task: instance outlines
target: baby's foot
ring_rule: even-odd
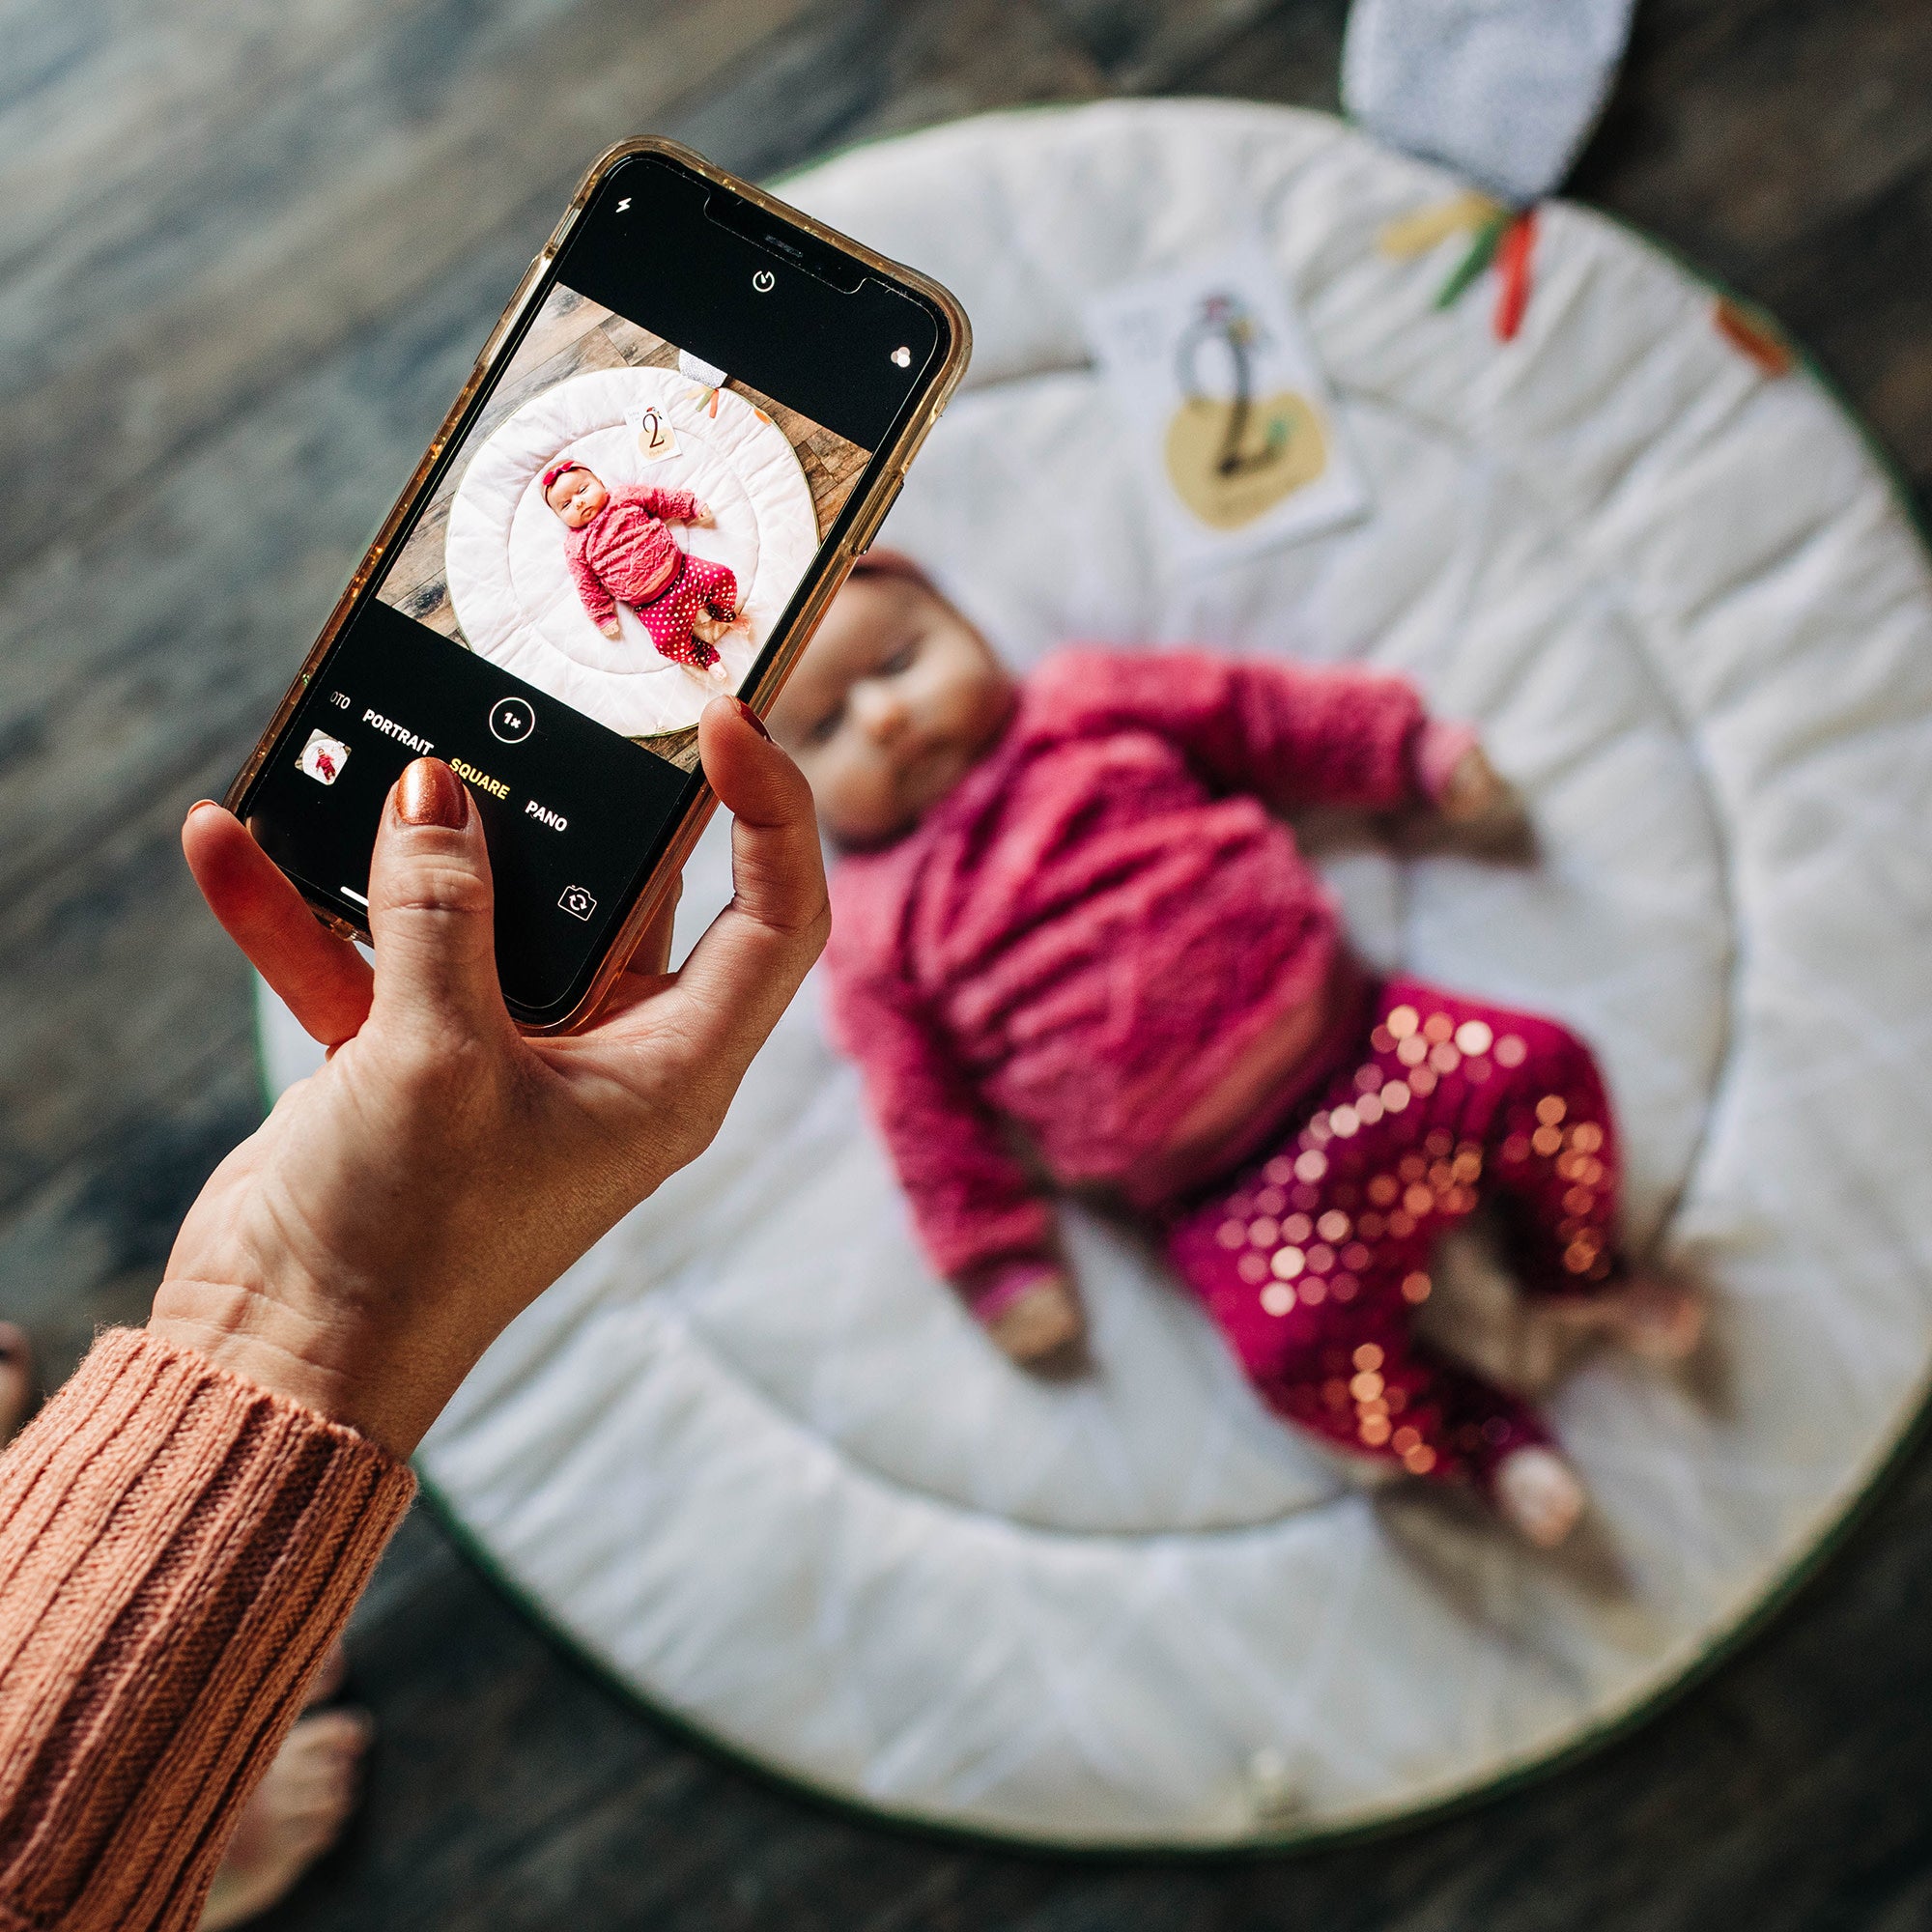
[[[371,1738],[371,1720],[360,1712],[332,1710],[302,1718],[293,1728],[262,1781],[245,1804],[199,1921],[199,1932],[218,1932],[255,1918],[281,1899],[310,1864],[335,1841],[355,1802],[361,1759]],[[309,1695],[311,1703],[339,1688],[345,1663],[338,1644],[327,1660]]]
[[[1560,1322],[1578,1332],[1600,1334],[1653,1361],[1678,1364],[1692,1354],[1703,1337],[1706,1313],[1702,1298],[1684,1285],[1654,1275],[1634,1273],[1620,1284],[1596,1296],[1552,1302],[1550,1311]]]
[[[1497,1465],[1493,1480],[1495,1500],[1500,1514],[1524,1539],[1539,1548],[1553,1548],[1566,1540],[1581,1517],[1587,1498],[1582,1484],[1569,1463],[1551,1448],[1529,1446],[1513,1451]]]
[[[0,1448],[10,1441],[23,1424],[33,1404],[35,1380],[34,1362],[30,1341],[23,1329],[11,1322],[0,1322]]]

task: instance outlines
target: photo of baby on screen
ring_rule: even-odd
[[[740,688],[865,467],[869,453],[575,291],[556,287],[542,306],[479,421],[378,589],[382,600],[680,767],[695,769],[696,718],[712,695]]]
[[[614,641],[622,635],[616,611],[619,600],[632,606],[661,656],[722,683],[727,675],[717,642],[735,625],[739,626],[737,579],[730,568],[685,555],[669,533],[666,519],[696,526],[714,522],[710,509],[689,494],[639,486],[612,491],[587,467],[567,457],[543,473],[544,498],[569,530],[566,548],[571,572],[585,610],[602,634]]]

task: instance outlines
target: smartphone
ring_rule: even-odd
[[[697,767],[696,724],[706,701],[725,691],[765,711],[853,560],[869,543],[968,361],[971,332],[962,308],[941,285],[833,231],[668,140],[641,139],[614,148],[594,165],[489,337],[469,378],[225,799],[323,921],[346,936],[366,938],[369,862],[384,798],[411,759],[433,753],[466,781],[486,831],[497,891],[497,963],[509,1010],[527,1032],[561,1033],[585,1022],[668,894],[715,802]]]

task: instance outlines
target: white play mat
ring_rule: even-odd
[[[564,526],[544,500],[540,476],[566,456],[593,469],[609,486],[644,485],[692,492],[714,512],[712,526],[668,525],[681,548],[734,570],[749,629],[730,631],[720,646],[734,688],[747,672],[816,550],[817,526],[810,487],[787,438],[772,420],[732,390],[714,390],[675,369],[638,366],[572,376],[525,403],[483,442],[463,476],[451,504],[445,556],[450,597],[465,637],[475,651],[628,737],[648,736],[691,727],[718,687],[661,657],[632,609],[619,605],[620,639],[607,639],[586,614],[567,566]],[[654,407],[671,426],[676,453],[647,462],[634,421]]]
[[[1683,1679],[1800,1575],[1876,1476],[1920,1406],[1932,1335],[1932,1107],[1914,1068],[1932,1033],[1932,581],[1884,469],[1814,379],[1768,376],[1713,326],[1714,293],[1643,241],[1578,207],[1546,208],[1522,334],[1498,343],[1483,291],[1440,313],[1433,303],[1462,241],[1399,260],[1377,238],[1457,185],[1316,114],[1176,102],[994,116],[857,152],[787,185],[806,208],[952,286],[978,333],[973,369],[890,522],[1018,665],[1070,637],[1366,659],[1417,677],[1441,714],[1473,718],[1532,803],[1543,851],[1533,867],[1344,854],[1330,868],[1369,954],[1575,1023],[1603,1052],[1629,1141],[1631,1231],[1712,1285],[1720,1366],[1694,1383],[1598,1357],[1550,1405],[1599,1505],[1579,1554],[1537,1559],[1440,1491],[1362,1490],[1259,1406],[1204,1318],[1139,1247],[1077,1213],[1066,1218],[1095,1333],[1093,1378],[1047,1387],[1007,1367],[918,1261],[897,1193],[810,986],[753,1069],[717,1145],[574,1268],[490,1353],[422,1451],[425,1476],[498,1576],[619,1683],[758,1762],[833,1794],[904,1817],[1041,1841],[1204,1846],[1292,1839],[1370,1824],[1480,1789],[1605,1731]],[[1306,318],[1376,502],[1366,523],[1209,575],[1175,582],[1077,324],[1086,296],[1257,232]],[[680,923],[687,939],[728,890],[722,826],[694,862]],[[281,1078],[300,1065],[281,1023],[269,1032]]]

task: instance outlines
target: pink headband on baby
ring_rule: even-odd
[[[546,495],[555,480],[570,470],[582,469],[582,465],[573,460],[565,460],[554,465],[543,474],[541,485],[542,490]]]

